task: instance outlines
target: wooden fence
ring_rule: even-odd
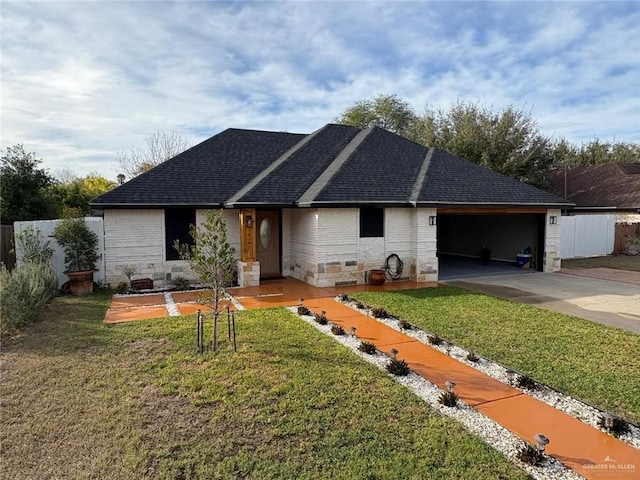
[[[0,262],[4,264],[10,270],[14,268],[16,263],[16,257],[14,249],[14,231],[12,225],[1,225],[0,232]]]
[[[629,237],[637,236],[640,237],[640,224],[615,224],[614,249],[614,253],[619,254],[626,253],[627,246],[627,242]]]

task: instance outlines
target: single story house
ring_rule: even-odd
[[[575,167],[555,170],[550,177],[550,191],[576,204],[571,214],[613,214],[616,218],[616,223],[640,223],[640,163],[608,163],[602,164]]]
[[[316,286],[328,286],[365,283],[368,270],[381,268],[388,258],[393,277],[422,281],[438,281],[440,260],[447,255],[473,259],[515,261],[517,253],[530,247],[536,269],[547,272],[560,269],[560,214],[571,202],[485,168],[439,149],[426,147],[377,127],[362,129],[343,125],[329,124],[310,134],[233,129],[225,130],[92,201],[91,206],[104,212],[106,270],[107,283],[116,283],[124,279],[119,269],[123,264],[136,264],[139,273],[160,284],[178,276],[190,276],[187,263],[179,259],[173,245],[175,239],[188,240],[189,225],[201,222],[206,209],[224,209],[229,239],[238,254],[238,284],[252,286],[269,277],[291,276]]]

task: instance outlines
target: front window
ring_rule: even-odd
[[[384,237],[384,209],[380,208],[360,208],[360,237],[363,238]]]
[[[189,232],[191,225],[195,224],[196,217],[195,213],[195,209],[165,209],[165,242],[166,260],[180,260],[179,252],[174,248],[174,242],[177,240],[182,244],[194,245],[194,241]]]

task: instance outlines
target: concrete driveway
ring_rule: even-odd
[[[507,275],[478,277],[448,281],[444,283],[465,288],[494,296],[537,306],[542,308],[575,316],[634,332],[640,334],[640,285],[598,278],[594,278],[564,273],[532,273],[528,275]]]

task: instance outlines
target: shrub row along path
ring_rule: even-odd
[[[471,367],[421,342],[335,301],[336,289],[319,289],[291,279],[279,282],[266,282],[264,286],[233,290],[234,297],[246,308],[260,308],[297,305],[299,297],[305,298],[304,304],[314,312],[325,311],[328,319],[333,323],[342,326],[348,332],[354,326],[358,338],[375,344],[379,350],[389,355],[392,348],[398,350],[398,358],[405,360],[413,371],[444,390],[446,381],[451,380],[456,383],[456,392],[461,400],[528,442],[533,443],[533,437],[541,432],[551,440],[545,451],[587,479],[617,479],[628,480],[640,477],[640,451],[609,435],[581,422],[567,414],[554,408]],[[416,288],[417,284],[408,282],[403,288]],[[342,287],[340,291],[351,293],[347,287]],[[396,288],[401,288],[401,284],[394,284]]]

